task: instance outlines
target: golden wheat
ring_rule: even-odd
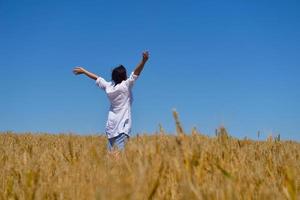
[[[178,135],[169,135],[164,133],[161,126],[160,133],[150,135],[146,134],[131,138],[125,150],[117,160],[111,156],[106,150],[106,138],[102,136],[83,136],[68,134],[55,135],[45,134],[17,134],[6,132],[0,133],[0,199],[294,199],[300,199],[300,144],[296,142],[272,140],[264,141],[240,140],[229,136],[224,128],[219,129],[215,137],[209,137],[201,134],[194,128],[191,134],[185,134],[175,113]]]

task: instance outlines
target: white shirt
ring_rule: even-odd
[[[98,77],[95,84],[105,91],[109,99],[111,104],[108,115],[108,119],[106,123],[106,127],[105,130],[108,138],[112,138],[117,136],[122,133],[129,135],[131,130],[131,105],[133,100],[132,98],[132,94],[131,90],[134,83],[138,76],[132,73],[127,80],[123,81],[119,84],[116,85],[112,82],[108,82],[104,79],[102,77]]]

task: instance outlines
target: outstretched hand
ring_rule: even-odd
[[[84,73],[85,71],[85,69],[81,67],[76,67],[73,69],[73,73],[76,75],[79,75]]]
[[[149,58],[149,52],[148,51],[144,51],[142,55],[143,55],[143,61],[146,62]]]

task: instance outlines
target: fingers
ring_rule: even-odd
[[[80,72],[74,71],[72,72],[76,75],[80,74],[78,73]]]
[[[78,75],[82,73],[82,68],[80,67],[76,67],[73,69],[73,73],[76,75]]]
[[[74,68],[73,71],[74,74],[78,73],[78,68]]]
[[[148,58],[149,58],[149,51],[144,51],[143,53],[143,57]]]
[[[143,60],[146,61],[149,59],[149,52],[148,51],[144,51],[143,54]]]

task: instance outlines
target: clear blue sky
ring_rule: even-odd
[[[18,132],[29,131],[41,131],[54,133],[71,132],[86,134],[104,132],[109,103],[104,93],[96,87],[94,81],[84,77],[75,76],[70,72],[74,66],[81,65],[93,72],[109,80],[112,67],[121,64],[125,65],[130,72],[140,60],[142,51],[147,48],[151,53],[151,57],[134,88],[133,121],[133,134],[144,132],[154,133],[160,122],[167,131],[174,132],[174,122],[171,109],[176,108],[186,131],[190,131],[194,125],[203,133],[213,135],[215,128],[223,124],[233,136],[255,138],[258,130],[264,138],[271,133],[280,134],[282,138],[300,140],[300,4],[298,0],[280,1],[273,0],[241,1],[220,0],[210,1],[142,1],[65,1],[61,0],[43,1],[30,1],[0,0],[0,131],[10,130]]]

